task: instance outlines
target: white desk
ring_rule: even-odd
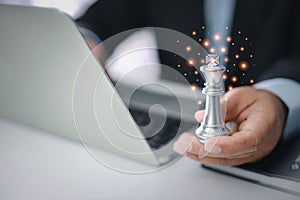
[[[104,166],[91,157],[82,146],[81,144],[55,135],[47,133],[2,120],[0,120],[0,199],[84,199],[223,199],[241,199],[245,200],[262,199],[298,199],[297,197],[278,191],[207,170],[200,167],[198,163],[186,158],[182,158],[172,165],[166,168],[153,173],[137,175],[118,172]]]

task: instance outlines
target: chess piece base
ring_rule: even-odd
[[[200,127],[196,129],[195,133],[198,137],[200,142],[204,144],[209,138],[220,136],[224,136],[229,134],[231,132],[224,126],[212,127],[201,125]]]

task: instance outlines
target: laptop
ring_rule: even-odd
[[[147,81],[140,85],[111,79],[106,72],[105,67],[100,64],[89,48],[73,20],[59,10],[33,7],[0,5],[0,92],[1,96],[0,107],[0,117],[18,122],[80,141],[91,154],[95,155],[94,149],[100,149],[154,166],[161,166],[179,157],[172,149],[174,142],[182,132],[187,131],[193,132],[196,128],[197,124],[193,117],[194,112],[200,108],[198,102],[204,100],[199,90],[191,90],[190,85],[182,75],[175,78],[183,79],[177,82],[164,78],[154,81]],[[178,48],[173,40],[178,37],[181,41],[185,36],[175,34],[174,38],[170,37],[170,31],[165,29],[154,29],[160,33],[157,39],[164,49],[171,51],[176,50],[181,57],[187,57],[185,49]],[[169,68],[162,66],[167,75],[179,73]],[[150,66],[145,65],[145,69]]]

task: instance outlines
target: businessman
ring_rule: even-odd
[[[123,1],[119,0],[101,0],[94,4],[78,22],[82,26],[92,31],[103,40],[120,32],[139,27],[160,27],[172,29],[188,35],[197,27],[205,26],[210,31],[222,32],[226,26],[237,46],[244,43],[239,35],[241,32],[246,33],[247,37],[251,38],[253,45],[251,50],[245,49],[245,55],[254,54],[253,61],[256,66],[248,69],[247,77],[252,77],[258,82],[253,86],[243,86],[250,82],[241,80],[232,82],[228,79],[226,83],[237,87],[226,93],[226,108],[227,112],[226,121],[233,123],[231,136],[225,136],[209,139],[205,145],[201,144],[192,133],[183,133],[173,147],[175,151],[203,163],[226,165],[237,165],[257,161],[270,153],[274,148],[280,139],[293,137],[292,133],[300,129],[296,119],[300,117],[300,36],[300,2],[296,0],[253,0],[249,1],[223,0],[188,0],[184,1],[176,0],[171,1],[147,0],[142,1],[134,0]],[[165,53],[161,52],[161,62],[170,66],[174,65]],[[204,111],[199,111],[194,115],[200,123],[203,119]],[[228,56],[232,59],[236,53],[230,45]],[[200,33],[201,37],[205,38],[205,33]],[[233,68],[230,62],[229,67]]]

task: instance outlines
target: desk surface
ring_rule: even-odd
[[[118,199],[228,199],[232,200],[237,199],[249,200],[258,199],[299,199],[296,197],[282,192],[267,188],[258,185],[204,169],[200,167],[198,163],[189,159],[183,157],[173,164],[161,170],[151,173],[137,175],[118,172],[107,167],[98,162],[85,150],[81,144],[58,136],[3,120],[0,121],[0,199]]]

